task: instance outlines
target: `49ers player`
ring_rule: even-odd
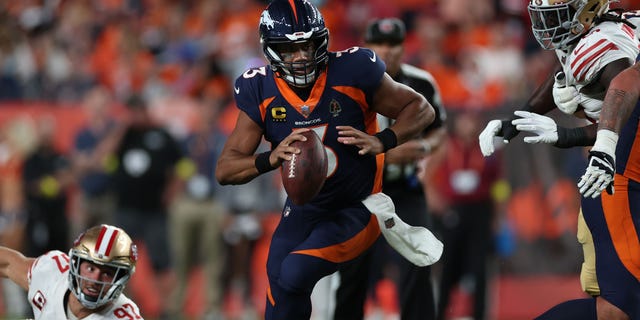
[[[633,170],[626,170],[640,165],[630,149],[634,146],[638,122],[637,116],[632,117],[625,129],[598,126],[597,121],[601,121],[602,101],[612,79],[623,70],[632,65],[639,52],[639,45],[636,25],[638,20],[638,12],[609,11],[609,0],[531,0],[528,7],[534,35],[543,49],[555,50],[560,66],[534,93],[522,111],[516,111],[510,120],[491,120],[478,138],[484,155],[493,154],[495,137],[501,137],[506,143],[521,131],[534,134],[523,139],[527,143],[547,143],[562,148],[577,146],[591,146],[587,171],[579,183],[583,216],[579,218],[578,235],[585,254],[581,277],[583,289],[595,298],[574,300],[563,303],[544,313],[537,319],[635,319],[640,317],[640,264],[637,257],[640,243],[635,225],[640,217],[638,198],[630,195],[635,192]],[[587,118],[591,124],[585,127],[571,128],[558,127],[553,119],[542,115],[556,107],[565,113]],[[618,115],[604,110],[603,117],[614,117]],[[616,166],[616,157],[622,161]],[[614,167],[616,172],[614,183]]]
[[[37,258],[29,258],[14,250],[0,246],[0,275],[10,279],[28,291],[28,298],[33,310],[35,319],[142,319],[137,305],[122,293],[131,276],[134,272],[137,258],[137,249],[123,229],[108,225],[100,225],[88,229],[76,239],[68,255],[55,249]]]

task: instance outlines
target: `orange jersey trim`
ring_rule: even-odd
[[[308,255],[316,257],[335,263],[339,263],[351,260],[355,258],[371,246],[379,236],[380,231],[376,217],[372,213],[369,223],[363,230],[347,241],[323,248],[316,249],[298,250],[291,253]]]
[[[333,89],[348,96],[359,104],[362,110],[364,119],[365,128],[365,132],[371,135],[373,135],[379,131],[379,128],[377,120],[377,114],[370,110],[363,91],[357,88],[348,86],[334,86]],[[376,165],[377,169],[375,175],[373,187],[371,193],[377,193],[382,191],[383,170],[384,164],[384,154],[380,154],[376,156]]]
[[[269,303],[273,306],[275,306],[276,303],[274,298],[273,297],[270,286],[267,289],[267,297],[269,301]]]
[[[267,107],[275,98],[276,97],[272,97],[265,99],[261,104],[260,102],[259,108],[261,116],[262,121],[264,122],[266,117],[266,113]]]
[[[369,107],[365,95],[363,91],[357,88],[349,86],[334,86],[333,89],[344,94],[348,96],[359,104],[364,114],[367,114]]]
[[[616,173],[614,180],[615,196],[610,195],[605,192],[601,193],[604,214],[614,247],[618,256],[627,270],[640,280],[640,244],[634,224],[629,205],[628,191],[629,179]]]
[[[326,72],[321,72],[312,89],[311,93],[309,97],[306,101],[302,101],[299,96],[295,93],[283,79],[278,77],[274,78],[279,91],[288,103],[292,106],[301,114],[307,119],[308,115],[313,112],[319,101],[325,88],[327,79]],[[306,106],[310,109],[308,114],[302,113],[302,107]]]
[[[364,119],[365,128],[365,132],[371,135],[373,135],[379,131],[379,128],[377,120],[377,114],[369,109],[364,92],[358,88],[347,86],[334,86],[333,89],[348,96],[359,104],[362,110]],[[384,154],[380,154],[376,156],[376,165],[377,169],[375,175],[373,187],[371,193],[377,193],[382,191],[383,170],[384,164]]]

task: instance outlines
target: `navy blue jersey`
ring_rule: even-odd
[[[306,102],[300,99],[283,79],[276,77],[268,66],[249,69],[236,80],[234,91],[237,106],[263,129],[265,139],[275,147],[296,128],[312,128],[322,140],[328,155],[329,162],[328,177],[321,191],[310,203],[316,206],[329,208],[362,201],[369,194],[381,191],[381,180],[383,156],[359,155],[357,147],[342,144],[337,141],[338,133],[335,126],[350,126],[373,135],[378,131],[376,113],[370,109],[373,96],[380,83],[385,70],[385,65],[370,49],[353,47],[343,51],[330,53],[326,70],[320,74]]]

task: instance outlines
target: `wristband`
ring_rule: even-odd
[[[501,127],[497,134],[497,136],[503,137],[503,139],[506,143],[512,139],[519,134],[519,132],[516,128],[511,122],[513,120],[517,118],[515,117],[510,118],[512,119],[505,120],[501,120]]]
[[[268,151],[258,154],[255,160],[254,164],[256,168],[260,174],[268,172],[273,170],[277,167],[273,167],[270,162],[269,158],[272,151]]]
[[[397,146],[397,137],[394,131],[389,128],[387,128],[382,131],[375,134],[375,138],[376,136],[381,142],[383,146],[383,152],[385,152]]]
[[[608,155],[612,155],[615,159],[615,150],[617,145],[618,139],[618,134],[610,130],[605,129],[597,130],[597,137],[595,142],[591,150],[592,151],[598,151],[606,153]]]
[[[576,146],[590,146],[594,144],[596,138],[589,137],[586,130],[584,129],[585,127],[570,128],[566,128],[558,126],[557,129],[558,139],[554,146],[561,148],[568,148]]]

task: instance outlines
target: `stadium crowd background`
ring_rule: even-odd
[[[199,106],[219,106],[221,114],[218,125],[227,134],[233,128],[236,112],[231,93],[231,83],[245,68],[265,64],[258,39],[257,20],[267,1],[237,0],[24,0],[0,2],[0,218],[0,240],[4,246],[21,246],[24,235],[9,226],[10,215],[23,211],[25,199],[20,190],[21,162],[35,148],[38,125],[43,117],[56,121],[55,145],[63,155],[72,149],[75,134],[86,119],[82,106],[85,96],[95,88],[105,88],[113,98],[108,114],[117,120],[123,114],[125,101],[134,93],[140,93],[149,101],[151,113],[179,140],[185,137],[197,123]],[[377,17],[400,17],[407,26],[406,61],[430,72],[439,84],[446,110],[452,114],[471,111],[484,120],[508,115],[521,105],[549,72],[556,59],[553,52],[541,50],[531,35],[525,0],[316,0],[330,31],[330,50],[335,51],[362,44],[362,34],[368,22]],[[576,220],[579,203],[575,183],[586,167],[584,149],[559,150],[544,146],[527,146],[515,138],[502,154],[504,180],[495,189],[494,197],[500,205],[495,223],[496,242],[490,310],[496,319],[519,319],[533,316],[567,297],[581,295],[577,276],[581,260],[581,251],[575,239]],[[257,214],[262,232],[252,251],[253,302],[258,311],[264,303],[262,270],[267,238],[278,213],[266,210]],[[140,288],[132,294],[142,310],[153,316],[163,314],[157,294]],[[201,290],[196,286],[187,290],[191,301],[184,311],[192,316],[201,313]],[[79,213],[71,200],[66,212],[73,230],[81,230]],[[143,281],[149,281],[143,263],[132,286],[144,287]],[[640,8],[640,0],[619,1],[613,6],[628,9]],[[226,290],[228,312],[240,314],[232,293]],[[458,294],[458,313],[465,314],[465,295],[462,287]],[[554,113],[561,123],[571,125],[570,118]],[[66,191],[72,200],[78,189],[72,184]],[[197,284],[201,276],[196,270],[191,283]]]

